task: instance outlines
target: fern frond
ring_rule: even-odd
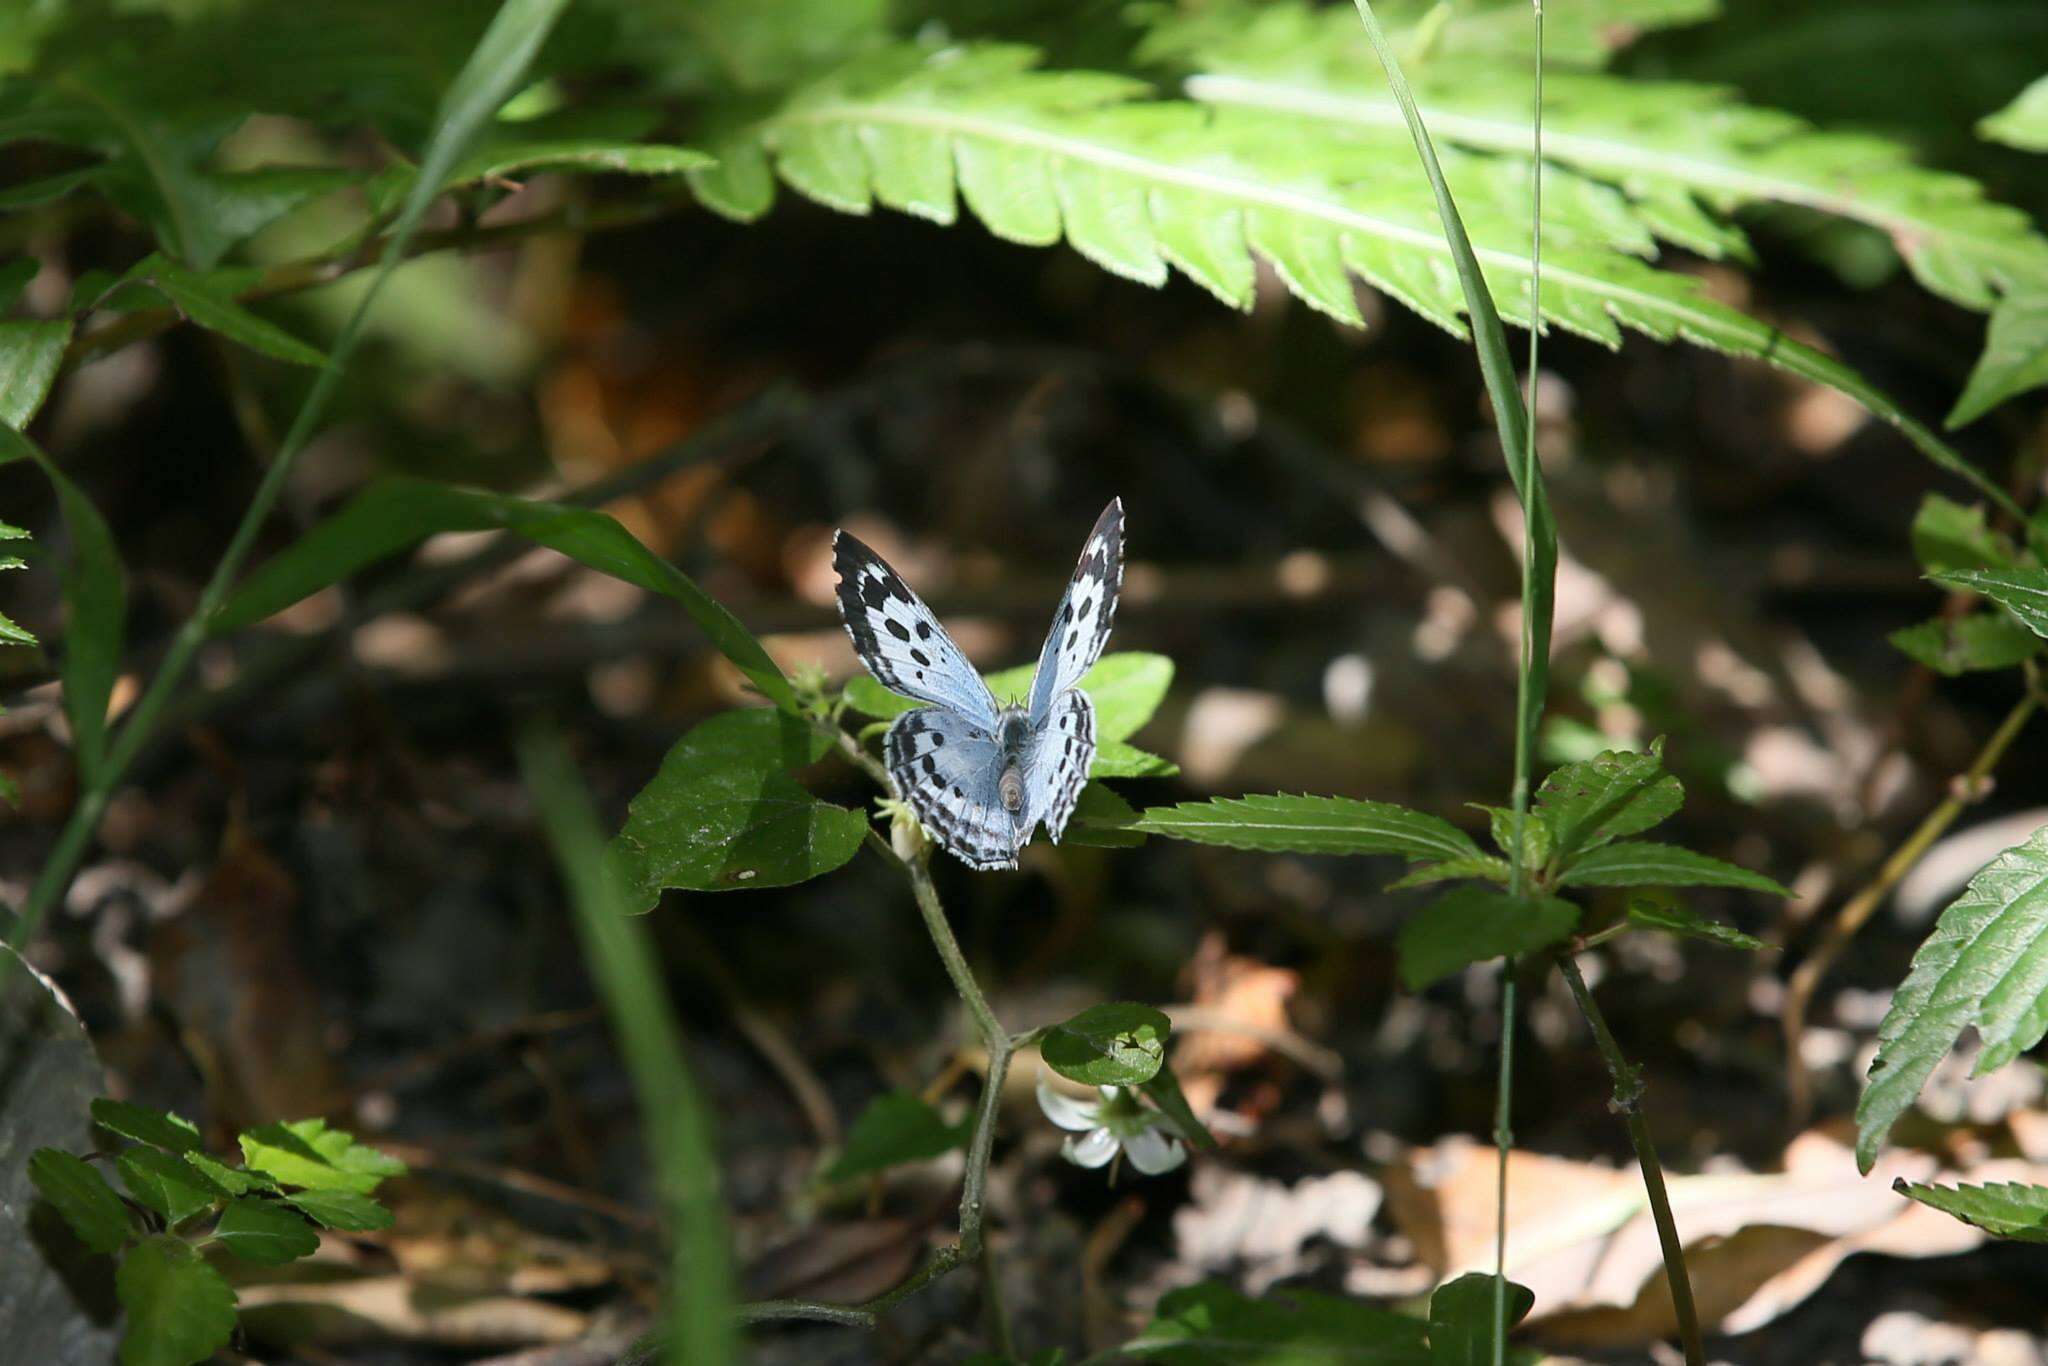
[[[1988,311],[2002,294],[2048,283],[2048,244],[2022,211],[1986,200],[1974,180],[1917,166],[1900,145],[1868,135],[1820,131],[1790,114],[1745,105],[1721,87],[1644,81],[1586,72],[1554,74],[1546,83],[1544,142],[1547,158],[1622,189],[1658,236],[1706,255],[1743,254],[1743,239],[1726,215],[1747,205],[1783,203],[1882,230],[1922,286],[1965,307]],[[1168,19],[1150,38],[1145,52],[1184,67],[1186,94],[1202,102],[1293,113],[1357,129],[1395,128],[1402,122],[1375,59],[1346,12],[1287,5],[1210,10],[1192,20]],[[1436,137],[1473,150],[1525,157],[1530,144],[1531,73],[1520,64],[1438,59],[1414,72],[1415,94]]]
[[[1146,88],[1122,76],[1037,69],[1030,49],[988,45],[927,52],[899,50],[806,88],[765,119],[710,144],[720,164],[689,176],[704,203],[731,216],[750,220],[772,206],[776,174],[814,201],[860,214],[878,203],[942,223],[955,222],[961,202],[997,236],[1034,246],[1066,243],[1108,271],[1157,286],[1175,269],[1236,308],[1252,305],[1256,251],[1301,300],[1350,325],[1362,326],[1352,280],[1360,278],[1448,329],[1461,333],[1462,298],[1430,191],[1401,136],[1264,113],[1141,98]],[[1909,435],[1935,462],[1982,487],[1984,478],[1846,366],[1706,297],[1696,282],[1632,258],[1638,238],[1602,187],[1555,169],[1545,173],[1546,235],[1541,304],[1544,320],[1614,347],[1626,327],[1663,341],[1681,338],[1737,356],[1762,359],[1842,392]],[[1444,161],[1480,263],[1504,318],[1529,325],[1528,166],[1508,159],[1449,154]]]

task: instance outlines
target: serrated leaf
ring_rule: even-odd
[[[1996,603],[2038,636],[2048,637],[2048,570],[2027,567],[2001,570],[1967,570],[1929,574],[1930,579],[1945,586],[1975,592]]]
[[[94,1168],[73,1154],[47,1147],[37,1149],[29,1160],[29,1174],[38,1192],[53,1206],[87,1248],[100,1254],[118,1251],[133,1229],[128,1210],[111,1186]]]
[[[1195,1114],[1170,1063],[1161,1066],[1157,1073],[1141,1086],[1140,1090],[1173,1125],[1184,1140],[1199,1150],[1214,1150],[1218,1145],[1213,1135]]]
[[[213,282],[158,256],[147,260],[130,272],[131,278],[146,280],[164,295],[189,321],[250,349],[284,361],[317,368],[326,364],[325,355],[242,306],[230,293],[217,287]]]
[[[1902,1178],[1895,1181],[1894,1188],[1899,1193],[2002,1238],[2035,1243],[2048,1243],[2048,1187],[2013,1183],[1949,1186],[1909,1183]]]
[[[1062,842],[1090,847],[1119,848],[1137,847],[1145,842],[1147,836],[1131,827],[1139,819],[1139,812],[1117,793],[1099,783],[1090,782],[1082,791]]]
[[[1147,809],[1131,828],[1188,841],[1249,850],[1327,854],[1395,854],[1413,860],[1484,859],[1483,851],[1465,834],[1443,819],[1392,804],[1346,798],[1278,794],[1220,799]]]
[[[1963,505],[1935,492],[1924,497],[1912,523],[1910,537],[1916,558],[1929,574],[1957,570],[2010,568],[2014,561],[2013,547],[2007,539],[1989,527],[1983,504]]]
[[[1525,813],[1522,835],[1523,849],[1521,863],[1528,868],[1539,868],[1549,860],[1552,844],[1552,833],[1547,815],[1539,810],[1531,809]],[[1514,840],[1514,813],[1511,808],[1472,803],[1472,807],[1488,815],[1490,837],[1503,855],[1510,855]]]
[[[228,1342],[236,1326],[235,1297],[227,1282],[183,1240],[171,1235],[160,1235],[144,1240],[123,1259],[116,1278],[116,1288],[128,1321],[120,1352],[120,1366],[189,1366],[205,1360]]]
[[[545,546],[622,581],[680,602],[715,646],[772,702],[794,711],[796,700],[785,676],[751,633],[726,608],[668,562],[645,547],[612,517],[598,511],[457,488],[427,480],[395,478],[375,482],[327,520],[297,538],[290,547],[257,569],[226,601],[208,626],[219,633],[251,625],[370,565],[440,532],[503,530]]]
[[[1494,1308],[1497,1280],[1492,1274],[1466,1273],[1438,1287],[1428,1299],[1430,1366],[1493,1366]],[[1505,1327],[1511,1328],[1529,1314],[1535,1302],[1532,1290],[1508,1280],[1504,1287]],[[1530,1366],[1541,1357],[1525,1349],[1510,1350],[1509,1359],[1516,1366]]]
[[[1410,918],[1397,937],[1400,976],[1409,990],[1418,990],[1473,963],[1548,947],[1567,938],[1578,923],[1579,909],[1571,903],[1554,897],[1518,897],[1484,888],[1457,888]]]
[[[1591,759],[1557,769],[1544,780],[1534,802],[1552,828],[1553,858],[1565,867],[1583,851],[1651,828],[1673,815],[1683,804],[1683,788],[1676,777],[1663,771],[1661,738],[1643,752],[1607,751]]]
[[[201,1139],[196,1125],[178,1115],[108,1098],[93,1100],[90,1109],[94,1123],[114,1134],[176,1154],[184,1154],[200,1147]]]
[[[1976,131],[1982,137],[2027,151],[2048,152],[2048,75],[2044,75],[2030,84],[2006,106],[1980,120]]]
[[[1953,677],[1969,672],[2011,668],[2040,654],[2043,640],[2002,611],[1957,618],[1939,617],[1889,633],[1887,640],[1907,656],[1944,676]]]
[[[2031,1048],[2048,1030],[2048,826],[1999,855],[1973,877],[1962,895],[1941,913],[1879,1027],[1877,1053],[1857,1109],[1859,1169],[1867,1173],[1887,1132],[1917,1097],[1928,1076],[1966,1028],[1975,1027],[1982,1043],[1972,1074],[1981,1076]]]
[[[1424,1322],[1346,1300],[1299,1290],[1254,1300],[1221,1283],[1205,1283],[1172,1291],[1160,1299],[1151,1322],[1120,1349],[1123,1355],[1173,1366],[1230,1366],[1237,1363],[1288,1366],[1313,1362],[1346,1362],[1369,1366],[1431,1366]]]
[[[793,885],[838,868],[858,851],[868,828],[866,814],[820,801],[788,775],[793,770],[819,761],[832,747],[831,739],[807,723],[773,709],[751,708],[718,715],[694,728],[670,749],[654,779],[631,801],[626,824],[607,852],[612,871],[639,909],[651,907],[665,888],[718,891]]]
[[[877,1098],[863,1111],[848,1134],[844,1148],[823,1177],[829,1181],[845,1181],[905,1163],[926,1160],[964,1146],[972,1130],[972,1118],[948,1125],[933,1107],[912,1092],[895,1092]]]
[[[1951,429],[1968,424],[2013,397],[2048,384],[2048,281],[2007,295],[1993,311],[1987,330],[1985,345],[1946,423]]]
[[[1633,898],[1626,911],[1629,923],[1642,929],[1663,931],[1725,947],[1747,950],[1761,950],[1771,947],[1767,942],[1744,933],[1720,921],[1702,915],[1686,907],[1662,904],[1642,898]]]
[[[392,1226],[394,1216],[388,1208],[368,1196],[346,1191],[318,1191],[306,1190],[284,1195],[285,1202],[323,1227],[340,1231],[359,1232],[380,1230]]]
[[[0,422],[18,429],[26,428],[43,405],[54,383],[74,329],[70,319],[42,320],[0,320]]]
[[[1407,890],[1448,881],[1472,878],[1504,884],[1511,880],[1512,870],[1506,859],[1488,855],[1475,858],[1459,859],[1420,865],[1384,887],[1383,891]]]
[[[229,1202],[215,1228],[213,1237],[237,1256],[260,1265],[283,1265],[318,1250],[319,1234],[302,1216],[274,1201],[257,1197],[241,1197]]]
[[[349,1132],[331,1128],[321,1119],[309,1119],[262,1126],[239,1135],[247,1168],[288,1186],[369,1194],[385,1179],[406,1174],[406,1165],[370,1146],[359,1144]]]
[[[1157,1009],[1135,1003],[1100,1003],[1048,1029],[1040,1043],[1040,1053],[1047,1066],[1069,1080],[1092,1086],[1140,1086],[1160,1072],[1171,1027],[1168,1017]]]
[[[1574,861],[1557,879],[1557,885],[1618,887],[1631,886],[1705,886],[1744,889],[1782,897],[1792,897],[1790,890],[1768,877],[1687,848],[1646,841],[1626,841],[1590,850]]]
[[[115,1162],[123,1183],[136,1199],[165,1218],[168,1225],[174,1226],[211,1207],[228,1193],[182,1158],[152,1147],[133,1147],[122,1152]]]
[[[264,1174],[226,1165],[200,1152],[193,1151],[182,1154],[184,1160],[203,1176],[228,1194],[241,1195],[259,1190],[274,1191],[278,1189],[277,1182]]]

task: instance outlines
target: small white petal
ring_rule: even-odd
[[[1063,1145],[1062,1154],[1068,1161],[1085,1168],[1099,1168],[1107,1164],[1117,1153],[1119,1146],[1117,1139],[1107,1128],[1097,1128],[1080,1138],[1068,1138]]]
[[[1123,1147],[1134,1168],[1145,1175],[1158,1175],[1179,1167],[1186,1160],[1186,1150],[1179,1142],[1165,1137],[1156,1130],[1148,1127],[1143,1131],[1124,1140]]]
[[[1044,1114],[1056,1126],[1070,1131],[1081,1132],[1098,1127],[1097,1107],[1089,1102],[1057,1090],[1051,1085],[1047,1076],[1041,1073],[1037,1086],[1038,1101]]]

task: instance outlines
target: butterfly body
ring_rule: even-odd
[[[1015,868],[1018,854],[1041,823],[1058,843],[1084,784],[1095,753],[1093,705],[1077,684],[1103,651],[1113,618],[1122,565],[1122,510],[1117,500],[1098,519],[1047,637],[1027,701],[1000,706],[933,614],[890,567],[861,542],[841,531],[835,539],[839,606],[856,651],[877,679],[891,689],[929,705],[900,714],[884,736],[883,755],[895,787],[940,845],[975,869]]]

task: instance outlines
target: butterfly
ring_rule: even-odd
[[[838,606],[858,656],[877,680],[890,689],[928,705],[898,715],[883,739],[884,761],[899,793],[943,848],[974,869],[1014,869],[1019,852],[1042,822],[1056,844],[1071,818],[1096,750],[1094,706],[1077,684],[1101,655],[1110,632],[1122,575],[1123,515],[1119,498],[1106,507],[1091,531],[1043,646],[1026,702],[999,706],[986,684],[923,601],[870,548],[842,529],[833,540]]]

